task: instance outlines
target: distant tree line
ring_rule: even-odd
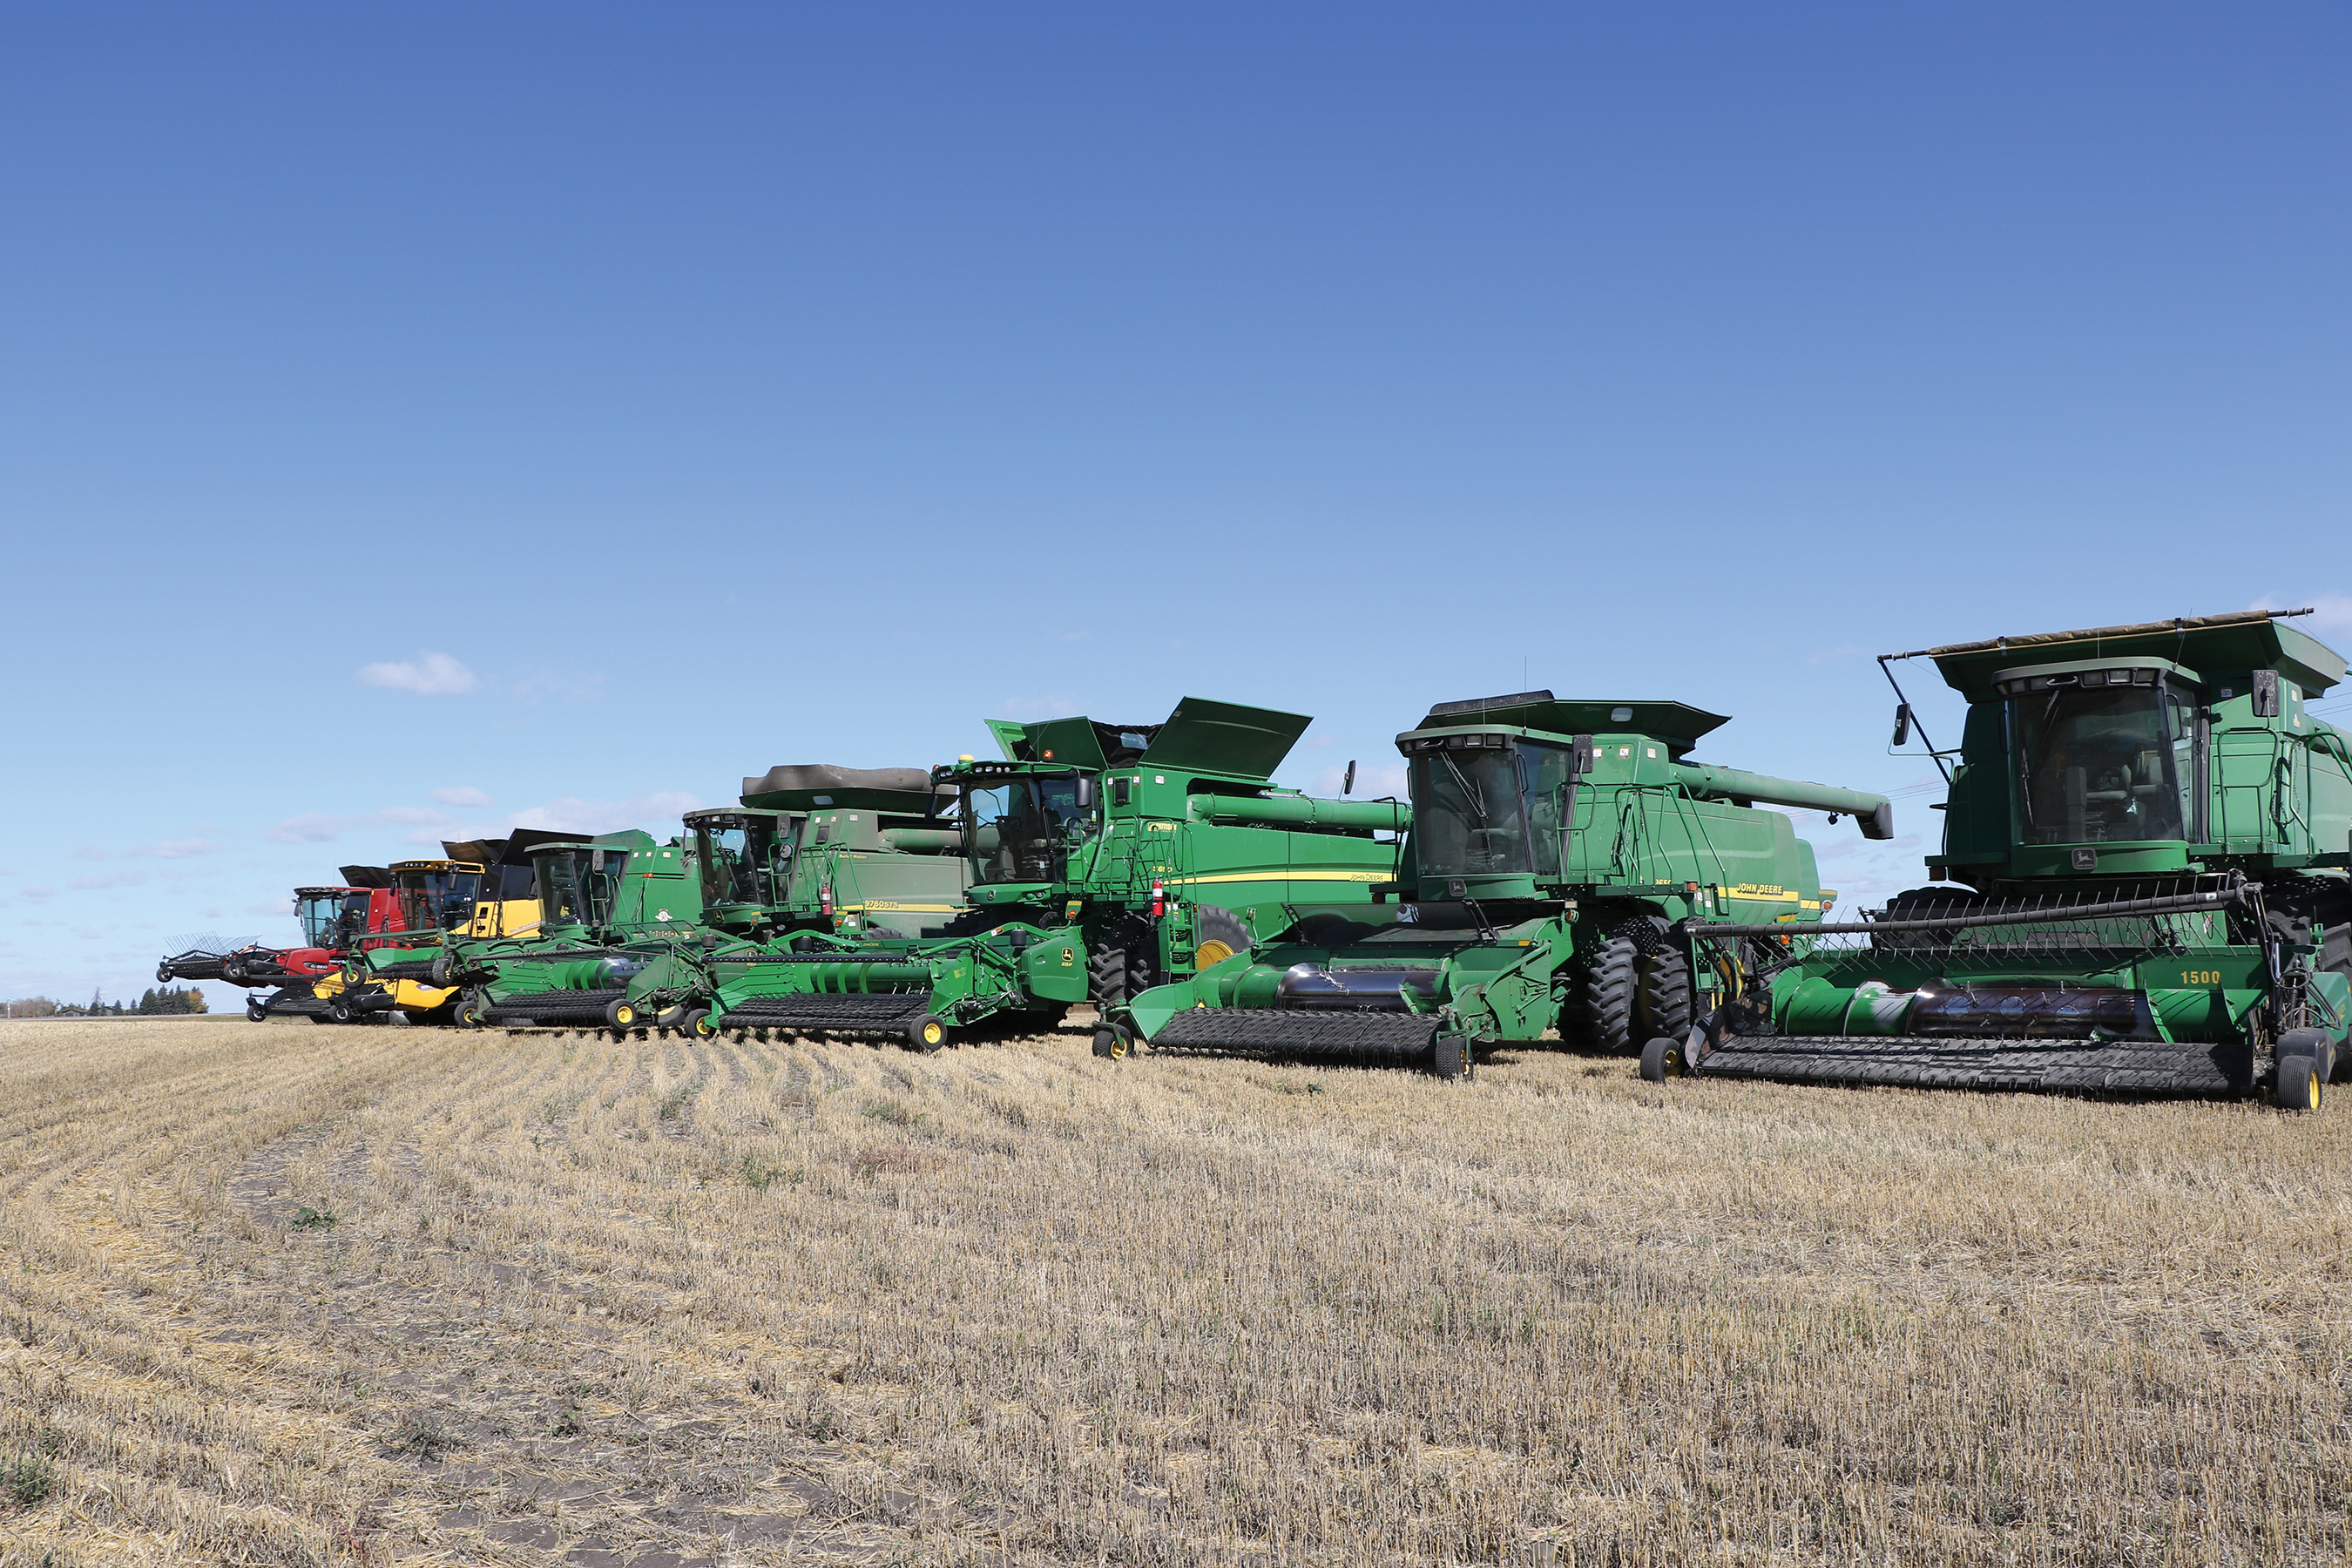
[[[95,990],[89,1005],[59,1004],[45,996],[16,999],[5,1003],[7,1018],[32,1018],[56,1016],[118,1016],[174,1015],[202,1015],[209,1012],[207,1000],[200,988],[191,987],[147,988],[136,1003],[105,1003]]]

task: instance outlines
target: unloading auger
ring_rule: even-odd
[[[1694,920],[1685,927],[1697,961],[1733,978],[1721,1004],[1684,1037],[1653,1039],[1643,1069],[1654,1080],[1682,1074],[1815,1083],[2184,1096],[2243,1096],[2267,1086],[2282,1108],[2315,1110],[2352,1019],[2352,749],[2305,703],[2344,679],[2345,659],[2283,620],[2306,611],[2258,611],[1959,644],[1885,657],[1884,665],[1927,657],[1969,705],[1958,752],[1932,752],[1950,782],[1942,852],[1927,860],[1934,886],[1907,892],[1857,922],[1823,926],[1797,944],[1752,921]],[[1907,701],[1897,710],[1896,745],[1916,723]]]

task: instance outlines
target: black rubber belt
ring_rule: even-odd
[[[1246,1008],[1196,1008],[1177,1015],[1148,1038],[1152,1049],[1281,1058],[1355,1058],[1425,1062],[1439,1029],[1437,1018],[1403,1013]]]
[[[492,1004],[484,1010],[484,1023],[495,1025],[542,1025],[584,1023],[604,1024],[608,1005],[625,996],[625,990],[614,988],[593,990],[560,990],[514,995]]]
[[[1829,1085],[1906,1087],[2024,1092],[2118,1093],[2189,1097],[2242,1095],[2252,1088],[2252,1052],[2243,1045],[1906,1037],[1733,1037],[1705,1056],[1694,1070],[1702,1076]]]
[[[844,1031],[896,1031],[909,1026],[930,1011],[932,993],[926,990],[891,993],[803,994],[751,998],[728,1011],[718,1023],[719,1028],[751,1027]]]

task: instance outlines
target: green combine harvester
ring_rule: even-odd
[[[853,769],[824,764],[776,766],[761,777],[743,779],[741,805],[688,813],[701,882],[704,931],[697,943],[670,943],[630,980],[626,999],[631,1017],[705,1036],[722,979],[754,964],[787,962],[768,955],[810,949],[839,952],[872,943],[902,943],[955,930],[970,878],[958,831],[940,819],[944,800],[920,768]]]
[[[1450,1077],[1472,1072],[1478,1050],[1557,1033],[1565,1043],[1625,1052],[1657,1034],[1683,1035],[1694,1012],[1738,984],[1737,973],[1694,963],[1680,926],[1693,916],[1737,916],[1781,947],[1801,942],[1835,896],[1820,889],[1813,854],[1783,813],[1757,809],[1759,802],[1853,816],[1866,837],[1891,837],[1893,811],[1885,797],[1690,762],[1690,751],[1727,720],[1674,701],[1569,701],[1538,691],[1437,705],[1396,743],[1409,764],[1412,831],[1399,876],[1365,909],[1304,912],[1271,942],[1149,989],[1109,1009],[1093,1046],[1097,1056],[1122,1058],[1140,1040],[1157,1050],[1421,1065]]]
[[[452,1020],[463,1026],[626,1028],[638,1022],[627,1000],[627,982],[675,945],[698,934],[701,889],[690,854],[679,837],[662,844],[642,830],[633,829],[583,839],[541,839],[525,851],[537,902],[537,925],[518,934],[452,939],[436,956],[430,976],[438,984],[464,988]]]
[[[1949,784],[1942,852],[1927,859],[1932,887],[1906,892],[1857,923],[1823,926],[1807,942],[1777,946],[1771,928],[1744,921],[1692,921],[1693,951],[1741,982],[1685,1038],[1653,1041],[1643,1071],[1814,1083],[2197,1096],[2247,1095],[2267,1085],[2281,1107],[2315,1110],[2352,1016],[2352,756],[2343,734],[2307,713],[2305,703],[2344,679],[2343,658],[2272,613],[2261,611],[1952,645],[1884,657],[1881,666],[1927,657],[1969,704],[1956,768],[1928,743]],[[1916,725],[1897,683],[1896,746]]]
[[[840,930],[708,952],[709,1006],[695,1021],[698,1032],[755,1028],[898,1037],[924,1050],[985,1022],[1036,1029],[1087,998],[1114,1006],[1132,990],[1217,963],[1316,910],[1369,908],[1374,889],[1394,879],[1398,834],[1411,816],[1400,803],[1321,800],[1274,786],[1270,777],[1310,721],[1301,716],[1187,697],[1162,724],[1118,726],[1078,717],[1031,724],[992,721],[1003,761],[963,760],[934,770],[928,782],[954,803],[924,823],[895,830],[899,849],[957,853],[969,883],[962,915],[920,940]]]

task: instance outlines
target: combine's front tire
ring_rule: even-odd
[[[266,1022],[269,1016],[267,1003],[258,998],[248,1000],[246,1010],[248,1020],[255,1023]]]
[[[940,1050],[946,1042],[948,1030],[944,1021],[934,1015],[927,1014],[916,1021],[907,1031],[909,1047],[927,1055]]]
[[[2319,1110],[2322,1101],[2322,1081],[2317,1074],[2315,1058],[2308,1056],[2294,1055],[2277,1058],[2273,1096],[2275,1104],[2283,1110],[2301,1112]]]
[[[1678,1039],[1661,1035],[1652,1038],[1644,1045],[1641,1058],[1641,1076],[1645,1081],[1663,1084],[1667,1079],[1685,1076],[1688,1069],[1683,1046]]]
[[[1588,1044],[1611,1051],[1623,1052],[1632,1048],[1634,1000],[1639,979],[1640,952],[1631,936],[1616,935],[1603,942],[1583,977],[1576,998]]]
[[[1099,1008],[1120,1006],[1129,1000],[1129,957],[1123,947],[1106,942],[1096,947],[1088,955],[1089,994]]]
[[[1639,1034],[1647,1037],[1670,1037],[1680,1039],[1691,1026],[1691,974],[1684,954],[1671,947],[1663,947],[1642,959],[1637,996],[1638,1013],[1634,1021]]]

